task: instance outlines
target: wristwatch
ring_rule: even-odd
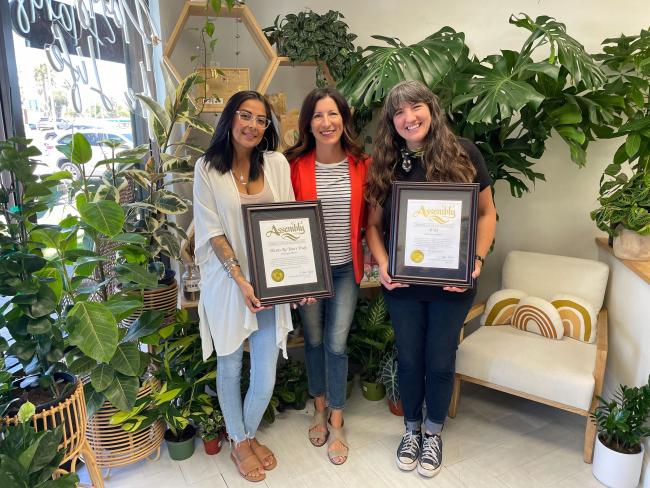
[[[485,265],[485,258],[477,254],[476,256],[475,254],[475,259],[481,262],[482,265]]]

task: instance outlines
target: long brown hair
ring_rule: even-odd
[[[304,156],[315,149],[316,145],[315,137],[311,131],[311,122],[317,102],[329,96],[334,101],[342,118],[343,124],[343,133],[340,140],[341,147],[347,154],[351,154],[355,159],[366,159],[361,147],[355,140],[355,136],[352,124],[352,118],[350,109],[347,102],[339,92],[332,88],[327,87],[313,89],[305,98],[302,104],[299,116],[298,127],[298,138],[295,144],[289,148],[284,153],[288,161]]]
[[[472,182],[476,174],[475,167],[449,127],[445,115],[436,96],[423,84],[417,81],[403,81],[394,86],[387,95],[382,108],[373,153],[373,162],[369,169],[366,184],[366,200],[372,205],[382,205],[394,180],[395,167],[401,160],[401,149],[406,146],[405,140],[397,133],[393,120],[394,115],[404,103],[409,104],[424,103],[429,109],[431,116],[431,125],[424,140],[422,160],[428,182]]]

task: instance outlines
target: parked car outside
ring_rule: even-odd
[[[85,174],[89,175],[93,173],[95,166],[98,162],[111,157],[111,149],[99,142],[106,140],[114,140],[120,142],[123,148],[133,148],[132,134],[128,133],[110,132],[99,129],[89,129],[74,131],[83,135],[88,141],[92,150],[92,159],[84,165]],[[59,145],[66,145],[70,143],[72,139],[72,133],[67,133],[58,137],[45,141],[45,145],[49,164],[55,170],[65,170],[70,172],[76,180],[81,177],[80,169],[69,161],[63,154],[55,148]],[[95,176],[99,176],[101,172],[96,172]]]
[[[53,120],[48,117],[44,117],[40,118],[35,127],[39,130],[48,130],[55,129],[55,124],[54,120]]]

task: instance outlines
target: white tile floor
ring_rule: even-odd
[[[489,488],[536,488],[540,487],[587,488],[602,486],[591,475],[591,466],[582,461],[582,446],[585,421],[582,417],[473,385],[463,385],[460,407],[456,419],[448,419],[444,433],[443,470],[432,480],[422,478],[414,472],[404,474],[395,466],[394,453],[403,430],[402,420],[389,412],[385,402],[367,402],[356,387],[346,411],[346,424],[351,451],[348,461],[343,466],[333,466],[326,458],[326,447],[313,448],[306,437],[312,406],[305,411],[290,410],[278,416],[274,424],[262,426],[258,438],[274,450],[280,465],[268,474],[265,482],[253,484],[272,488],[373,487],[419,486]],[[153,462],[144,461],[129,467],[113,470],[106,484],[106,488],[220,488],[249,487],[254,486],[240,477],[230,459],[228,445],[217,456],[206,456],[198,439],[196,453],[188,460],[180,462],[172,461],[163,447],[160,460]],[[82,480],[87,481],[85,474],[81,472]]]

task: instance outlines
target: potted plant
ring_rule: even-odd
[[[25,402],[20,408],[18,413],[19,425],[5,425],[0,430],[0,479],[3,487],[10,488],[18,487],[41,488],[74,488],[80,480],[75,473],[63,474],[54,481],[53,477],[57,472],[64,457],[64,450],[59,448],[63,435],[63,431],[61,425],[52,430],[36,431],[29,421],[35,411],[35,406],[29,402]]]
[[[600,207],[590,213],[598,228],[613,236],[614,254],[622,259],[650,260],[650,63],[650,33],[645,30],[635,36],[624,36],[604,40],[603,54],[595,56],[607,68],[608,80],[600,95],[618,100],[616,118],[599,128],[598,135],[604,138],[625,138],[614,155],[613,162],[606,168],[600,181],[599,200]]]
[[[592,419],[597,425],[598,433],[595,446],[592,470],[595,477],[605,485],[612,488],[635,488],[639,482],[644,453],[643,439],[650,436],[650,428],[647,424],[650,413],[650,375],[647,384],[640,387],[629,387],[621,385],[619,389],[609,401],[599,396],[599,405],[591,415]]]
[[[397,373],[398,369],[397,351],[394,347],[393,350],[386,354],[382,360],[380,377],[381,381],[385,388],[389,409],[395,416],[403,416],[404,414],[400,398]]]
[[[304,409],[308,398],[308,383],[306,369],[304,363],[289,359],[281,363],[278,368],[276,376],[276,383],[274,389],[274,396],[278,397],[279,403],[276,407],[281,413],[287,406],[298,410]]]
[[[203,441],[205,453],[209,455],[214,455],[220,452],[222,443],[225,436],[225,426],[222,412],[216,407],[211,414],[202,418],[198,423],[200,436]]]
[[[370,400],[381,400],[385,394],[384,385],[379,381],[381,360],[387,348],[394,341],[394,336],[383,295],[378,295],[372,302],[368,303],[362,300],[355,311],[351,332],[348,340],[348,344],[352,358],[360,363],[362,367],[361,375],[362,389],[364,397]]]

